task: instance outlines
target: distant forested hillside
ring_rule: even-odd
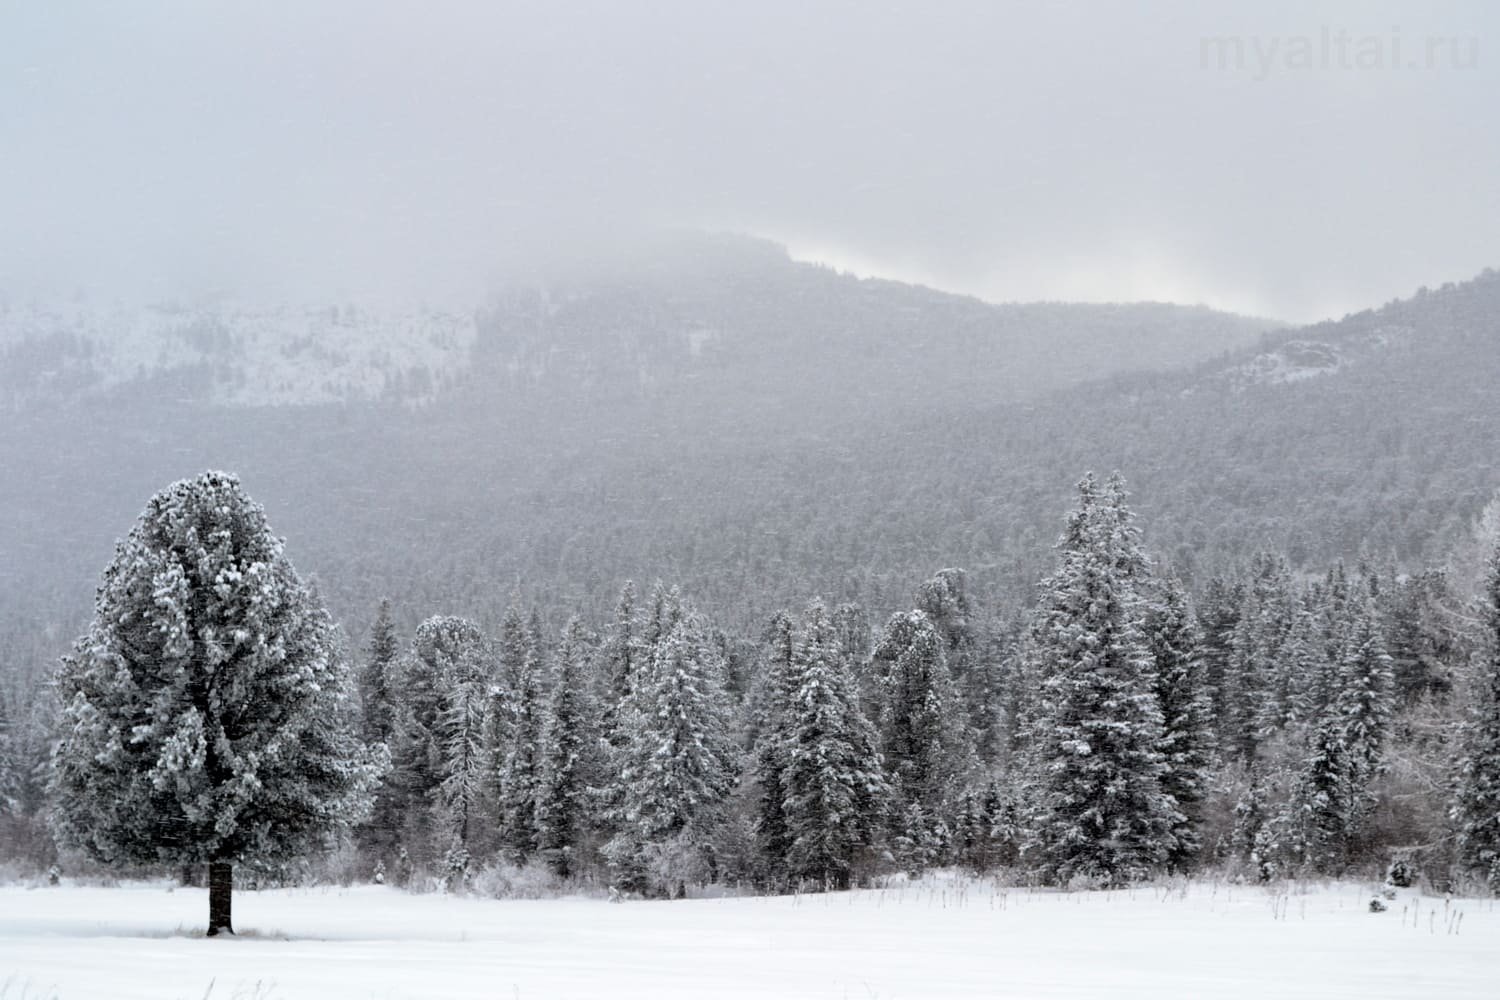
[[[212,467],[238,471],[293,539],[296,561],[319,578],[337,613],[359,623],[382,593],[411,605],[487,614],[514,586],[576,602],[602,601],[626,575],[688,579],[716,606],[756,609],[786,593],[905,590],[910,572],[946,558],[924,542],[940,524],[904,539],[892,533],[911,516],[910,498],[963,463],[967,432],[948,433],[891,464],[928,419],[950,424],[1102,377],[1225,356],[1275,324],[1176,305],[991,305],[918,287],[855,278],[789,260],[781,248],[746,239],[697,237],[655,244],[634,261],[567,270],[503,287],[489,305],[462,321],[429,311],[406,317],[347,306],[320,311],[167,306],[138,312],[13,307],[3,315],[6,417],[1,426],[0,598],[13,617],[71,633],[87,607],[97,570],[147,497],[164,483]],[[850,483],[873,476],[896,482],[849,494]],[[947,521],[946,501],[924,515]]]
[[[993,306],[908,286],[857,280],[733,241],[629,271],[512,288],[476,318],[475,355],[463,375],[425,406],[399,402],[218,407],[193,394],[183,371],[154,372],[98,393],[13,408],[1,432],[0,592],[15,621],[51,623],[60,637],[74,631],[113,541],[161,484],[212,466],[238,471],[294,542],[292,554],[356,633],[384,594],[408,617],[443,610],[491,619],[516,587],[550,607],[604,608],[625,577],[673,579],[727,623],[747,623],[815,592],[882,610],[902,605],[914,583],[947,564],[967,567],[977,601],[1024,605],[1056,539],[1056,513],[1084,469],[1120,470],[1130,479],[1150,544],[1190,579],[1270,547],[1307,566],[1363,557],[1398,567],[1441,562],[1500,486],[1492,454],[1500,433],[1500,279],[1495,274],[1314,327],[1286,331],[1204,310],[1159,306]]]

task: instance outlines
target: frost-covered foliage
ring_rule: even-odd
[[[474,622],[454,616],[434,616],[422,621],[398,666],[400,698],[392,739],[395,770],[386,792],[391,812],[400,817],[403,844],[420,865],[432,862],[457,843],[464,846],[475,831],[473,823],[481,801],[489,757],[474,745],[484,732],[475,730],[476,714],[483,709],[492,673],[488,638]]]
[[[695,832],[693,847],[701,846],[701,836],[711,829],[736,779],[739,755],[730,738],[728,710],[719,681],[724,671],[701,618],[694,613],[683,614],[661,641],[646,673],[640,676],[627,711],[629,737],[618,762],[621,799],[618,809],[619,832],[609,846],[609,857],[624,882],[632,888],[671,888],[680,877],[661,884],[662,867],[655,867],[657,885],[637,885],[643,870],[650,871],[652,860],[681,856],[684,833]]]
[[[1175,842],[1168,859],[1179,867],[1193,862],[1201,847],[1200,829],[1204,805],[1210,790],[1210,778],[1216,766],[1216,739],[1210,690],[1206,680],[1201,637],[1186,595],[1176,580],[1167,580],[1160,586],[1160,596],[1148,612],[1145,629],[1153,664],[1157,701],[1164,721],[1160,746],[1166,767],[1161,786],[1172,798],[1183,819],[1171,829]]]
[[[784,790],[783,813],[787,838],[786,864],[793,882],[848,888],[857,859],[875,848],[890,794],[874,728],[860,711],[854,682],[838,655],[836,635],[823,604],[815,602],[806,609],[788,680],[790,696],[783,733],[778,736],[788,758],[779,783]]]
[[[501,843],[518,858],[524,859],[536,851],[538,843],[536,822],[542,763],[540,753],[543,722],[543,656],[541,627],[535,610],[524,625],[518,610],[513,604],[503,622],[500,648],[501,700],[495,704],[499,717],[494,721],[492,755],[497,771],[498,831]]]
[[[1140,590],[1147,569],[1118,479],[1101,487],[1091,475],[1079,483],[1079,507],[1071,514],[1059,547],[1061,566],[1043,586],[1043,597],[1032,624],[1030,655],[1041,663],[1038,704],[1031,728],[1035,820],[1029,847],[1045,877],[1064,884],[1076,879],[1105,884],[1120,884],[1144,878],[1163,865],[1178,847],[1174,831],[1186,820],[1165,784],[1170,773],[1153,659],[1144,628],[1145,605]]]
[[[576,617],[566,624],[556,655],[556,665],[545,713],[540,749],[539,783],[535,807],[535,821],[539,850],[559,877],[569,875],[590,835],[599,828],[596,807],[606,775],[605,745],[600,725],[598,708],[591,692],[590,676],[591,650],[584,627]]]
[[[1183,867],[1221,865],[1253,878],[1383,871],[1397,853],[1434,882],[1447,877],[1450,859],[1487,878],[1500,852],[1490,837],[1488,740],[1488,674],[1467,665],[1480,637],[1448,576],[1363,564],[1312,576],[1271,552],[1189,591],[1148,560],[1120,481],[1087,480],[1032,610],[976,600],[961,569],[939,570],[876,632],[861,604],[777,614],[751,633],[713,624],[665,581],[641,593],[628,583],[597,636],[577,617],[545,643],[543,621],[569,617],[543,605],[526,614],[518,585],[493,639],[473,620],[437,614],[402,640],[385,604],[365,642],[357,699],[343,699],[342,646],[316,599],[283,565],[279,542],[233,524],[250,517],[227,488],[190,517],[187,486],[163,494],[121,550],[100,591],[100,615],[63,671],[69,723],[57,773],[72,775],[74,804],[57,814],[114,822],[113,857],[139,859],[151,843],[203,839],[201,852],[161,846],[149,861],[210,859],[225,811],[235,859],[277,853],[246,842],[245,823],[272,840],[296,824],[260,822],[260,779],[281,781],[283,746],[253,756],[248,738],[217,739],[213,714],[250,699],[216,724],[255,727],[284,710],[313,734],[296,748],[317,763],[277,794],[299,796],[313,782],[363,775],[373,760],[348,732],[389,747],[394,763],[358,836],[355,872],[383,871],[392,884],[470,891],[485,871],[547,868],[549,885],[612,885],[623,893],[682,894],[712,881],[775,890],[848,886],[885,873],[954,865],[1071,885],[1116,885]],[[46,810],[34,777],[48,717],[24,686],[0,685],[0,850],[41,870],[56,856],[32,834]],[[221,793],[205,777],[232,752],[244,756]],[[93,801],[76,799],[85,772],[103,789],[123,788]],[[109,711],[134,713],[113,731],[102,720]],[[1459,738],[1455,723],[1471,703],[1477,711]]]
[[[1457,825],[1460,862],[1472,872],[1487,880],[1492,890],[1500,895],[1500,549],[1497,549],[1483,603],[1487,645],[1474,682],[1474,700],[1467,725],[1463,759],[1458,774],[1458,789],[1452,817]]]
[[[934,622],[921,610],[895,613],[888,621],[874,645],[871,671],[878,689],[876,723],[886,764],[902,808],[915,806],[932,817],[962,783],[974,763],[966,714],[948,668],[946,641]]]
[[[784,880],[786,858],[791,839],[787,821],[785,775],[790,753],[788,734],[793,696],[793,674],[796,651],[795,622],[785,611],[779,611],[770,619],[765,636],[766,657],[760,683],[752,693],[751,718],[753,751],[750,766],[756,793],[756,829],[758,845],[766,868],[767,881],[775,884]]]
[[[59,669],[56,686],[64,708],[52,779],[55,827],[60,839],[106,864],[232,862],[279,864],[320,848],[364,817],[385,753],[357,742],[350,724],[348,671],[334,625],[295,571],[262,512],[231,475],[212,472],[173,485],[154,497],[104,572],[91,625]]]

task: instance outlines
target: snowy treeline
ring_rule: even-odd
[[[358,662],[346,712],[364,746],[330,735],[314,748],[345,746],[350,768],[367,775],[384,750],[391,760],[354,840],[361,870],[404,885],[467,886],[489,866],[544,865],[553,875],[648,895],[674,895],[713,881],[772,890],[846,887],[884,872],[956,865],[1059,885],[1115,885],[1211,865],[1261,879],[1388,868],[1441,881],[1477,876],[1500,888],[1500,561],[1484,594],[1466,600],[1438,572],[1404,576],[1363,566],[1308,579],[1275,554],[1262,555],[1237,578],[1214,579],[1193,596],[1144,548],[1121,480],[1086,477],[1031,610],[1019,621],[989,617],[969,599],[962,570],[943,570],[917,588],[913,604],[877,624],[854,602],[778,612],[757,637],[728,636],[670,585],[624,586],[609,621],[556,623],[515,596],[495,635],[463,617],[429,616],[404,638],[384,604]],[[183,575],[158,565],[153,588],[107,575],[95,626],[61,676],[76,689],[79,662],[125,663],[129,650],[98,661],[100,644],[133,635],[121,622],[157,620],[173,665],[153,659],[159,688],[190,687],[201,657],[245,636],[201,631]],[[85,844],[94,834],[88,771],[120,757],[79,737],[99,730],[96,714],[74,702],[64,713],[53,790],[64,843]],[[47,767],[0,713],[0,809],[11,832],[36,825],[43,801],[21,794]],[[169,734],[177,755],[202,754],[203,735],[190,727]],[[160,775],[155,795],[201,794]],[[38,860],[35,837],[9,839]],[[340,655],[335,640],[318,638],[320,654]],[[212,587],[238,586],[231,567]],[[251,841],[237,859],[262,861]],[[212,828],[222,815],[189,813]],[[112,684],[101,667],[89,683]]]

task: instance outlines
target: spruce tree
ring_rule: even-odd
[[[1347,743],[1348,730],[1345,718],[1337,706],[1331,706],[1310,732],[1305,758],[1294,782],[1281,823],[1284,830],[1279,842],[1282,851],[1301,866],[1321,874],[1338,874],[1347,859],[1360,812],[1357,767]]]
[[[483,700],[493,677],[488,638],[476,623],[462,617],[437,615],[420,622],[409,648],[399,662],[400,698],[392,735],[392,754],[396,768],[380,804],[381,813],[402,817],[401,844],[419,865],[425,865],[457,846],[467,849],[475,804],[482,799],[468,786],[477,765],[481,781],[487,756],[469,753],[476,699]],[[481,719],[487,714],[487,708],[480,708]]]
[[[458,660],[448,678],[437,723],[441,751],[440,780],[436,791],[440,806],[440,820],[451,858],[471,856],[475,826],[482,818],[487,782],[486,716],[489,699],[489,677],[483,661],[475,657]],[[467,871],[450,863],[450,875],[467,875]]]
[[[1440,570],[1429,570],[1398,581],[1386,594],[1388,647],[1391,656],[1398,703],[1408,709],[1424,699],[1441,699],[1451,690],[1457,666],[1463,661],[1462,642],[1452,622],[1459,618],[1454,608],[1456,601],[1446,574]]]
[[[1465,726],[1463,755],[1458,771],[1456,797],[1451,813],[1456,828],[1459,862],[1469,871],[1487,880],[1492,892],[1500,895],[1500,549],[1491,561],[1491,570],[1481,606],[1484,621],[1485,647],[1475,676],[1469,717]]]
[[[1143,630],[1144,607],[1137,588],[1145,573],[1145,560],[1139,549],[1121,483],[1112,479],[1102,491],[1091,474],[1079,484],[1079,508],[1072,513],[1059,545],[1061,566],[1043,586],[1043,600],[1035,615],[1031,638],[1042,673],[1036,714],[1031,730],[1036,818],[1030,850],[1039,860],[1043,876],[1061,884],[1077,878],[1115,886],[1144,878],[1167,861],[1177,846],[1173,832],[1185,819],[1162,784],[1170,770],[1162,752],[1163,724],[1154,684],[1154,665]]]
[[[634,581],[627,580],[621,590],[617,603],[614,618],[607,632],[601,652],[608,695],[608,711],[621,704],[629,697],[633,687],[633,680],[638,670],[638,651],[636,598]]]
[[[1267,553],[1256,557],[1250,585],[1245,589],[1243,603],[1231,641],[1231,656],[1224,682],[1221,724],[1221,746],[1228,757],[1242,764],[1250,765],[1280,724],[1284,712],[1276,697],[1283,668],[1282,647],[1291,628],[1293,603],[1290,593],[1289,573],[1281,557]]]
[[[1206,680],[1212,695],[1214,718],[1224,718],[1226,681],[1230,674],[1233,657],[1233,637],[1238,625],[1244,598],[1243,589],[1237,584],[1220,577],[1215,577],[1209,581],[1197,606]]]
[[[499,832],[501,843],[518,857],[525,860],[538,846],[536,818],[541,776],[541,739],[543,719],[543,667],[538,616],[533,612],[531,621],[520,634],[519,664],[512,661],[509,706],[509,722],[498,763]]]
[[[790,756],[790,709],[795,692],[793,676],[796,651],[796,627],[789,613],[778,611],[768,624],[764,638],[766,661],[752,702],[752,775],[755,781],[757,813],[755,823],[757,842],[767,882],[779,884],[786,875],[786,860],[791,841],[785,813],[786,791],[783,778]]]
[[[839,660],[835,633],[824,606],[816,601],[807,608],[791,671],[791,696],[786,730],[788,762],[781,778],[785,788],[784,820],[790,840],[787,856],[789,872],[794,881],[840,889],[848,887],[857,857],[871,848],[884,819],[882,814],[890,792],[884,775],[874,729],[860,711],[853,678]]]
[[[353,733],[349,674],[333,623],[302,582],[264,516],[233,475],[210,472],[172,485],[154,497],[103,573],[90,628],[63,661],[56,679],[63,711],[52,771],[53,820],[58,838],[105,864],[208,864],[210,872],[209,935],[232,932],[231,901],[234,865],[282,863],[325,845],[364,817],[385,755],[358,743]]]
[[[564,878],[575,872],[586,837],[593,828],[594,790],[603,783],[602,737],[596,704],[591,693],[591,651],[585,628],[575,616],[565,626],[556,655],[554,674],[546,706],[541,745],[535,819],[538,848],[555,872]]]
[[[389,743],[394,726],[393,683],[399,646],[390,614],[390,601],[386,599],[381,601],[366,648],[366,659],[361,671],[359,684],[364,721],[364,739],[371,743]]]
[[[389,600],[382,600],[366,647],[366,658],[360,674],[359,684],[363,721],[363,736],[368,743],[385,745],[394,752],[398,717],[396,702],[399,687],[398,666],[399,645],[391,619]],[[359,844],[381,859],[394,850],[400,825],[400,816],[392,785],[388,781],[378,788],[370,819],[359,831]]]
[[[1359,609],[1352,624],[1340,674],[1341,686],[1338,703],[1344,729],[1344,738],[1358,782],[1366,785],[1379,772],[1384,747],[1388,739],[1393,709],[1394,687],[1391,659],[1386,652],[1380,629],[1370,605],[1364,604]]]
[[[668,861],[675,850],[691,855],[715,820],[737,777],[738,755],[730,737],[728,714],[719,682],[723,670],[714,658],[705,623],[695,614],[685,613],[658,644],[648,674],[641,678],[630,707],[630,737],[619,764],[619,832],[607,848],[619,885],[633,889],[679,887],[686,878],[682,870]]]
[[[1160,598],[1147,617],[1146,631],[1154,665],[1157,699],[1163,719],[1161,749],[1167,769],[1162,779],[1162,788],[1172,797],[1183,818],[1172,830],[1175,841],[1169,860],[1178,867],[1191,863],[1200,849],[1203,811],[1216,758],[1212,703],[1205,676],[1200,637],[1184,591],[1175,579],[1162,584]]]
[[[872,669],[878,679],[880,695],[877,722],[883,755],[893,787],[903,806],[917,805],[928,818],[935,817],[950,795],[957,791],[972,764],[972,748],[968,738],[967,718],[947,668],[944,638],[925,613],[917,610],[893,614],[874,645]]]
[[[18,744],[14,734],[15,725],[12,720],[4,691],[0,691],[0,818],[12,816],[20,811],[21,765]]]

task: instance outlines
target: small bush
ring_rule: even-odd
[[[469,891],[476,895],[496,899],[534,899],[555,898],[568,894],[575,887],[557,875],[543,862],[535,860],[519,865],[501,860],[489,863],[469,880]]]

